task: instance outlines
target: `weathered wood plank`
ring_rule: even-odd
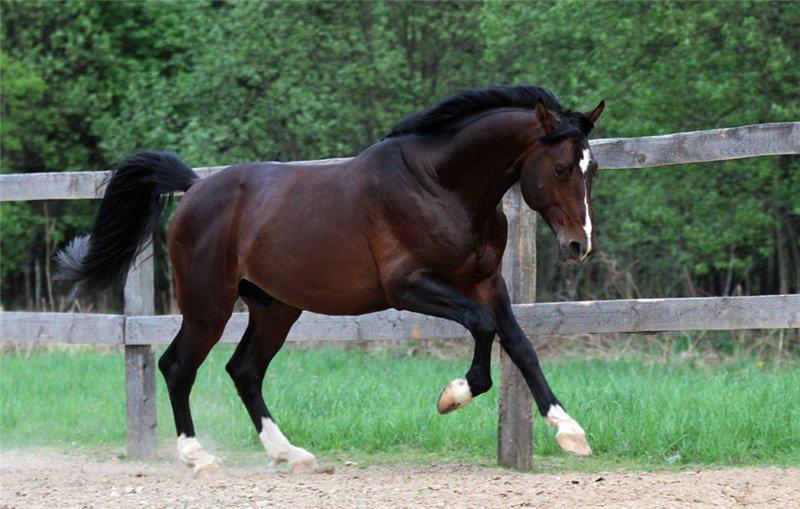
[[[79,172],[59,172],[0,175],[0,201],[22,201],[76,199],[88,199],[101,197],[105,187],[104,184],[110,172],[104,171],[83,171]]]
[[[125,345],[126,402],[126,447],[128,455],[137,458],[150,458],[155,456],[157,448],[157,440],[156,429],[157,425],[155,365],[154,352],[149,344],[135,345]],[[138,256],[127,276],[124,288],[124,315],[153,315],[155,311],[154,300],[154,264],[152,243],[148,243]]]
[[[707,330],[732,330],[800,328],[800,295],[772,295],[768,296],[624,300],[526,304],[514,304],[515,313],[524,331],[529,335]],[[127,345],[168,344],[180,328],[181,317],[177,315],[123,317],[119,315],[20,312],[0,311],[0,341],[60,342],[65,343],[122,344],[124,328]],[[402,311],[389,310],[356,317],[321,315],[305,312],[289,334],[290,341],[319,340],[369,340],[446,339],[469,337],[467,331],[461,326],[449,321]],[[246,313],[235,313],[229,323],[222,338],[223,342],[238,342],[248,322]]]
[[[304,312],[291,330],[287,339],[291,341],[348,341],[384,339],[391,340],[442,338],[448,339],[465,337],[469,334],[463,327],[453,322],[419,314],[394,310],[385,311],[359,316],[333,316]],[[126,321],[126,344],[168,344],[180,329],[181,315],[163,315],[161,316],[139,316],[129,317]],[[224,343],[235,343],[240,340],[247,325],[248,318],[246,313],[234,313],[226,327],[220,341]]]
[[[654,167],[668,165],[717,161],[753,157],[792,154],[800,154],[800,121],[783,123],[761,124],[730,128],[669,134],[660,136],[592,140],[591,145],[602,169],[624,169]],[[19,201],[77,199],[94,199],[102,197],[109,171],[93,172],[65,172],[0,175],[0,201]],[[344,162],[351,158],[333,158],[320,160],[291,162],[286,164],[330,164]],[[203,177],[209,176],[227,167],[226,166],[198,168],[194,170]]]
[[[533,465],[533,434],[534,428],[533,399],[524,377],[502,348],[500,354],[500,377],[498,423],[498,464],[518,469],[530,469]],[[503,206],[509,223],[507,248],[504,254],[502,270],[512,303],[534,303],[536,295],[536,215],[523,201],[519,185],[515,185],[505,196]]]
[[[150,345],[125,345],[125,371],[126,423],[126,450],[128,455],[135,458],[151,458],[155,456],[157,451],[157,420],[156,397],[156,363],[154,353]]]
[[[621,169],[644,168],[681,164],[720,161],[752,157],[794,154],[800,154],[800,122],[777,123],[750,125],[738,127],[701,131],[688,132],[637,138],[600,139],[591,141],[592,150],[601,169]]]
[[[124,317],[118,315],[75,313],[21,312],[2,311],[0,315],[0,341],[26,341],[38,343],[51,343],[124,344]]]
[[[154,266],[152,241],[148,243],[137,257],[126,277],[123,293],[124,303],[124,314],[134,316],[155,314],[154,287]]]
[[[0,201],[25,201],[48,200],[88,199],[99,199],[103,196],[111,171],[81,171],[79,172],[58,172],[0,175]],[[218,166],[216,167],[202,167],[193,169],[201,178],[206,178],[227,168],[229,166]],[[285,164],[307,164],[320,165],[337,163],[346,161],[351,158],[332,158],[313,161],[302,161],[290,162]]]
[[[540,335],[669,331],[800,328],[800,295],[776,295],[767,296],[624,300],[525,304],[514,304],[515,313],[525,333],[529,335]],[[459,325],[449,321],[402,311],[389,310],[357,317],[321,315],[305,312],[287,337],[291,341],[316,340],[369,340],[446,339],[469,337],[467,331]],[[126,319],[126,344],[162,344],[170,342],[180,328],[180,316],[175,315],[159,316],[134,316]],[[247,324],[247,314],[237,313],[231,319],[222,338],[222,342],[238,342]]]
[[[528,334],[560,334],[707,330],[773,329],[800,327],[800,295],[772,295],[766,296],[622,300],[553,303],[515,306],[515,314]]]

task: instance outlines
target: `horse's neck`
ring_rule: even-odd
[[[502,110],[495,112],[484,114],[469,122],[448,140],[446,144],[439,149],[435,169],[440,185],[459,195],[466,206],[477,214],[483,214],[495,210],[506,191],[519,179],[519,170],[513,167],[518,158],[533,142],[536,135],[533,118],[533,112],[520,110]]]

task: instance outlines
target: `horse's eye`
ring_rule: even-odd
[[[565,166],[559,166],[561,165],[555,167],[555,175],[558,180],[565,180],[569,176],[570,170],[572,168]]]

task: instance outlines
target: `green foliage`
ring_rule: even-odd
[[[485,30],[509,36],[487,39],[487,60],[501,71],[502,81],[541,81],[545,76],[567,103],[588,109],[603,97],[609,104],[596,132],[597,137],[638,136],[767,122],[800,119],[800,83],[794,63],[800,56],[797,31],[800,13],[799,4],[720,2],[655,2],[593,3],[568,1],[531,5],[497,3],[486,5]],[[769,272],[770,258],[776,257],[776,229],[784,232],[783,248],[788,262],[792,246],[800,246],[800,217],[794,212],[800,204],[800,183],[797,159],[763,158],[738,162],[696,165],[664,170],[602,172],[593,190],[599,243],[606,256],[630,267],[643,295],[656,296],[692,293],[694,284],[709,293],[730,293],[739,284],[744,292],[800,291],[798,268],[784,285],[756,280],[754,274]],[[579,270],[590,292],[597,281],[590,276],[603,268],[597,263]],[[519,37],[522,27],[532,27],[533,37]],[[564,286],[550,278],[550,290]],[[545,273],[555,270],[551,263],[541,267]],[[689,289],[681,280],[688,270]],[[725,284],[728,269],[733,273]]]
[[[654,364],[639,360],[595,361],[569,358],[543,366],[557,393],[586,430],[600,465],[632,463],[641,466],[769,464],[800,465],[800,406],[795,403],[800,387],[796,364],[764,364],[747,357],[725,365],[692,364],[676,360]],[[435,398],[443,386],[464,369],[466,360],[440,360],[431,356],[409,357],[386,352],[367,354],[351,350],[312,349],[282,351],[271,365],[265,384],[265,399],[287,436],[295,443],[324,456],[390,455],[399,462],[422,456],[434,456],[437,461],[460,460],[492,462],[496,452],[497,388],[479,397],[469,407],[442,417],[435,412]],[[0,425],[0,444],[4,447],[80,444],[122,447],[125,439],[124,366],[121,353],[71,352],[60,351],[0,356],[0,396],[4,402]],[[213,452],[228,460],[234,451],[250,452],[263,465],[263,450],[224,366],[233,349],[229,345],[216,348],[199,372],[191,400],[199,439]],[[174,437],[170,405],[160,376],[158,392],[159,437],[165,450],[172,450]],[[555,443],[553,431],[537,421],[535,455],[547,457],[547,463],[565,458]],[[397,383],[396,374],[402,373],[403,384]],[[584,461],[575,468],[589,468]]]
[[[460,87],[525,82],[543,84],[558,92],[568,107],[588,110],[604,97],[608,105],[595,136],[639,136],[800,118],[799,42],[800,4],[789,2],[568,2],[350,2],[6,2],[2,3],[2,112],[0,172],[102,170],[138,149],[174,150],[194,166],[222,165],[247,160],[293,160],[352,155],[380,139],[397,119],[441,99]],[[598,240],[604,254],[580,269],[557,271],[548,233],[542,244],[540,288],[542,299],[562,298],[792,292],[800,291],[800,169],[797,158],[781,157],[655,170],[602,172],[594,188]],[[86,229],[93,206],[86,203],[52,203],[46,220],[41,204],[2,205],[3,305],[30,306],[18,288],[32,295],[30,273],[44,265],[49,248]]]

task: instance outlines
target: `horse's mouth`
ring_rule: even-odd
[[[557,256],[559,263],[565,266],[574,266],[579,265],[587,259],[587,257],[583,257],[576,254],[568,250],[559,247],[558,251]]]

